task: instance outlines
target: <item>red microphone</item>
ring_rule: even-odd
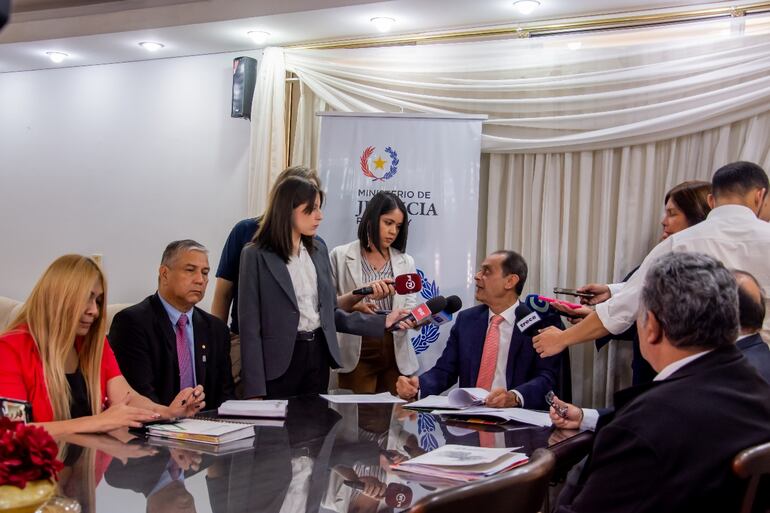
[[[403,295],[419,292],[422,288],[422,281],[418,273],[407,273],[395,277],[394,286],[396,294]],[[353,294],[358,295],[368,295],[373,293],[373,287],[367,286],[352,291]]]

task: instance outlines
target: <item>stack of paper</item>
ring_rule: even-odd
[[[476,406],[484,405],[486,397],[489,393],[486,389],[480,388],[458,388],[450,391],[448,396],[444,396],[430,395],[423,399],[405,405],[406,408],[428,410],[437,409],[454,409],[458,410]]]
[[[228,400],[221,404],[218,409],[218,414],[225,416],[252,417],[275,418],[285,418],[288,400]]]
[[[430,413],[444,417],[461,420],[477,419],[488,420],[493,423],[502,423],[512,421],[543,427],[550,427],[552,424],[549,414],[545,412],[525,409],[521,408],[496,408],[477,407],[460,410],[446,409],[442,410],[434,410]]]
[[[358,403],[379,404],[392,404],[405,403],[405,401],[396,396],[395,396],[388,392],[384,392],[377,394],[320,394],[320,396],[331,403],[344,404]]]
[[[255,426],[218,421],[197,419],[183,419],[173,423],[163,424],[153,424],[148,427],[148,435],[153,436],[211,444],[221,444],[255,436]]]
[[[392,469],[409,473],[456,481],[470,481],[494,475],[500,473],[527,462],[528,458],[525,454],[515,452],[510,448],[490,448],[455,445],[445,445],[433,451],[401,463],[392,465]]]

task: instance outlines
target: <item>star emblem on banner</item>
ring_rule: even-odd
[[[365,148],[360,158],[360,167],[363,174],[374,181],[384,181],[393,177],[398,171],[399,158],[397,152],[390,146],[383,149],[390,159],[390,164],[389,168],[385,167],[388,161],[378,154],[374,159],[372,159],[375,149],[374,145]],[[370,159],[374,167],[374,171],[387,169],[387,172],[381,176],[377,176],[370,167]]]

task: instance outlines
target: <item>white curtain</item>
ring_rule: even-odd
[[[521,251],[531,266],[528,290],[547,292],[554,286],[574,286],[593,281],[616,281],[635,266],[658,238],[663,195],[668,188],[688,178],[708,179],[719,165],[741,158],[770,166],[770,15],[651,28],[543,38],[347,50],[268,50],[262,60],[258,93],[274,100],[283,92],[285,71],[292,71],[301,79],[302,91],[292,163],[314,163],[317,123],[311,111],[324,109],[365,112],[390,111],[487,114],[482,145],[482,182],[489,194],[480,204],[480,254],[503,247]],[[584,404],[604,404],[611,391],[626,383],[627,348],[614,346],[598,355],[586,345],[572,350],[575,399]],[[254,159],[266,167],[253,169],[263,187],[280,169],[279,150],[264,141],[274,142],[284,135],[283,117],[278,122],[275,102],[269,116],[255,118],[254,152],[268,150]]]

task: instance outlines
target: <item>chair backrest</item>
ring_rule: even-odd
[[[741,513],[749,513],[753,511],[767,511],[770,507],[770,494],[765,490],[759,488],[760,481],[770,479],[770,442],[769,442],[742,450],[733,460],[732,467],[733,471],[739,478],[748,480],[748,484],[741,509]],[[762,496],[758,498],[757,495],[759,489]],[[758,500],[761,504],[755,504]]]
[[[593,445],[595,433],[591,431],[583,431],[547,447],[555,455],[556,462],[551,482],[559,482],[566,478],[567,473],[590,453]]]
[[[0,296],[0,333],[6,328],[8,323],[13,319],[22,307],[22,303],[16,300],[9,298]]]
[[[504,474],[458,487],[440,491],[421,500],[410,509],[410,513],[466,513],[476,511],[487,513],[509,513],[514,510],[518,513],[536,513],[541,510],[548,488],[549,479],[555,464],[555,457],[549,450],[540,448],[533,453],[528,463]]]

